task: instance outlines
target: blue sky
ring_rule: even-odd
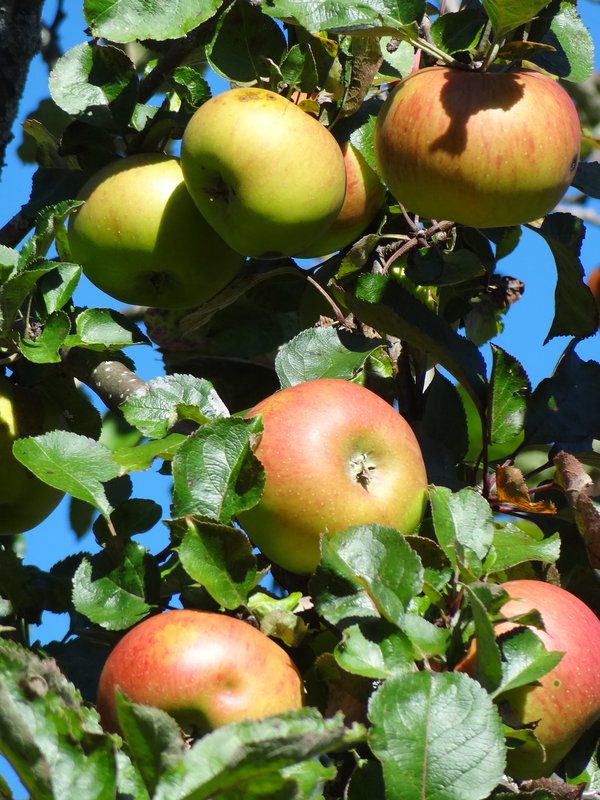
[[[554,302],[555,269],[551,255],[542,239],[532,232],[524,231],[523,241],[514,253],[502,262],[501,272],[518,277],[526,283],[524,298],[512,307],[506,319],[506,331],[494,341],[521,361],[534,385],[550,374],[557,359],[567,343],[566,339],[558,339],[544,346],[543,341],[552,321]],[[15,153],[20,141],[20,126],[41,99],[47,95],[48,70],[39,56],[31,67],[26,90],[15,129],[15,139],[8,148],[5,167],[0,180],[0,210],[3,223],[11,217],[28,198],[33,167],[22,164]],[[64,501],[55,512],[36,530],[26,535],[27,552],[26,561],[46,569],[75,549],[96,548],[93,539],[88,536],[77,546],[68,524],[68,505]],[[66,22],[61,26],[61,46],[65,50],[84,40],[85,23],[81,14],[81,3],[69,2]],[[168,480],[151,472],[136,479],[135,496],[155,498],[168,511]],[[130,350],[141,378],[147,379],[159,375],[162,371],[159,355],[148,346]],[[600,261],[600,230],[589,225],[582,253],[583,267],[588,274]],[[600,43],[600,5],[589,0],[580,0],[579,10],[595,41]],[[32,640],[39,638],[43,642],[62,636],[66,629],[66,618],[49,615],[41,629],[32,631]],[[79,305],[99,306],[112,305],[114,301],[99,292],[84,280],[75,294]],[[578,345],[578,354],[585,359],[600,359],[600,334]],[[153,550],[166,542],[166,534],[159,529],[143,539]],[[49,23],[54,17],[56,1],[50,0],[45,5],[45,19]],[[17,786],[7,764],[0,761],[0,775],[9,779],[12,786]],[[488,347],[482,350],[488,358]],[[596,69],[600,66],[597,52]]]

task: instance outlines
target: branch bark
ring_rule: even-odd
[[[17,114],[31,60],[40,49],[41,41],[41,13],[43,0],[4,0],[0,9],[0,176],[5,162],[6,147],[13,138],[12,127]]]

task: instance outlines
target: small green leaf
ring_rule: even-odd
[[[523,431],[527,400],[531,392],[531,386],[528,376],[519,361],[496,345],[491,345],[493,358],[492,371],[490,377],[490,383],[491,395],[489,412],[490,416],[490,444],[504,444]]]
[[[502,674],[501,652],[495,637],[494,628],[487,609],[479,595],[476,584],[465,585],[465,594],[474,619],[477,645],[476,663],[477,667],[477,678],[488,692],[492,692],[501,684]],[[480,591],[484,591],[486,587],[482,586]]]
[[[435,20],[431,27],[431,36],[434,42],[439,48],[447,53],[452,54],[459,52],[468,52],[477,46],[482,32],[485,26],[485,18],[480,9],[468,9],[457,12],[442,14]]]
[[[98,350],[119,350],[125,347],[138,344],[149,344],[149,340],[134,323],[121,314],[111,309],[99,308],[83,310],[76,318],[76,334],[69,338],[69,345]]]
[[[173,504],[173,517],[200,516],[226,524],[241,511],[251,508],[260,499],[264,478],[261,467],[252,451],[253,438],[262,430],[262,421],[259,416],[248,420],[237,418],[211,420],[180,446],[174,457],[172,470],[174,483]]]
[[[61,359],[60,351],[70,330],[70,320],[67,314],[61,311],[56,311],[47,318],[42,331],[35,339],[22,339],[19,346],[22,353],[29,361],[39,364],[50,363],[59,363]]]
[[[93,43],[81,43],[72,48],[64,55],[59,58],[50,75],[49,87],[52,98],[63,110],[93,126],[112,129],[126,126],[129,122],[137,100],[138,80],[134,65],[123,50],[110,45],[100,45]]]
[[[549,30],[545,30],[541,41],[555,48],[555,53],[540,53],[534,56],[531,60],[552,74],[556,75],[563,79],[577,83],[582,83],[591,77],[594,67],[594,40],[582,21],[576,6],[568,0],[564,0],[556,11],[556,3],[551,3],[543,16],[552,14]],[[536,35],[535,27],[531,34]]]
[[[582,162],[579,163],[575,177],[572,185],[577,189],[591,197],[596,198],[600,198],[600,162]]]
[[[476,682],[463,674],[418,672],[396,676],[385,681],[372,697],[369,706],[369,716],[373,724],[369,734],[369,742],[372,750],[382,763],[387,797],[401,800],[484,800],[501,779],[505,766],[505,748],[502,724],[496,708],[486,691]]]
[[[541,530],[527,519],[525,528],[523,523],[514,522],[495,523],[495,530],[493,544],[493,560],[490,567],[495,573],[520,564],[532,561],[541,561],[547,563],[553,563],[557,561],[560,554],[560,535],[556,533],[545,538]],[[539,536],[532,535],[532,528],[539,530]]]
[[[187,528],[182,542],[177,549],[182,566],[191,578],[204,587],[220,606],[232,610],[246,604],[249,592],[256,586],[260,578],[257,571],[256,558],[252,552],[252,546],[245,535],[238,529],[222,525],[188,521]]]
[[[492,543],[494,534],[493,517],[489,504],[482,496],[472,489],[468,488],[455,493],[445,487],[435,486],[431,491],[431,501],[433,521],[438,542],[454,566],[466,568],[473,576],[478,577],[483,572],[482,561],[487,554]]]
[[[81,267],[76,264],[62,262],[57,265],[55,270],[49,272],[38,282],[38,286],[43,295],[43,298],[47,313],[51,314],[63,308],[71,297],[80,279],[82,272]]]
[[[13,452],[16,458],[38,477],[50,485],[92,505],[107,517],[112,512],[112,507],[107,497],[104,484],[119,475],[119,468],[112,458],[109,450],[90,438],[66,431],[57,430],[38,436],[19,439],[13,444]]]
[[[160,439],[166,436],[170,428],[181,418],[189,418],[190,409],[194,409],[193,419],[200,424],[212,419],[228,417],[229,413],[210,381],[189,375],[170,375],[153,379],[147,382],[121,405],[120,409],[129,423],[140,430],[144,435],[154,439]]]
[[[502,683],[491,696],[498,697],[503,693],[529,684],[534,682],[548,673],[559,663],[565,653],[555,651],[548,651],[538,636],[530,629],[520,627],[502,635],[499,639],[502,651]]]
[[[150,468],[156,457],[171,461],[181,445],[187,438],[184,434],[172,433],[161,439],[154,440],[132,447],[119,447],[113,451],[113,458],[121,467],[123,472],[142,471]]]
[[[146,549],[136,542],[130,541],[124,546],[119,563],[115,563],[113,558],[103,551],[93,556],[84,558],[73,576],[73,602],[77,611],[108,630],[123,630],[132,626],[148,615],[152,607],[144,599],[148,568]]]
[[[174,4],[166,4],[161,0],[84,0],[84,14],[94,36],[116,42],[126,43],[147,39],[162,41],[169,39],[179,39],[213,16],[221,5],[221,0],[179,0]]]
[[[415,654],[410,641],[396,626],[384,620],[374,619],[365,619],[344,629],[342,641],[335,648],[334,655],[339,666],[347,672],[375,679],[385,679],[400,672],[408,672],[414,669]]]
[[[321,327],[304,330],[279,350],[275,362],[275,366],[282,388],[318,378],[334,378],[352,379],[363,366],[368,357],[381,346],[382,340],[372,339],[331,327]]]
[[[425,10],[425,3],[421,0],[372,0],[368,3],[358,5],[352,0],[329,0],[308,3],[303,0],[271,0],[264,8],[265,12],[281,20],[291,20],[311,33],[343,31],[353,32],[368,31],[369,35],[375,35],[378,30],[383,30],[387,33],[392,33],[403,26],[421,20]]]
[[[0,335],[6,335],[10,332],[16,316],[25,300],[35,288],[38,281],[55,267],[55,263],[47,261],[39,264],[35,267],[27,268],[12,274],[5,282],[0,285]]]

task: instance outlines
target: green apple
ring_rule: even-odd
[[[385,189],[377,174],[368,164],[362,155],[348,140],[347,141],[341,145],[346,171],[346,190],[344,202],[336,218],[324,234],[297,255],[301,258],[313,258],[325,256],[352,244],[366,229],[382,206],[385,198]]]
[[[430,67],[416,72],[400,82],[385,102],[378,116],[375,132],[375,152],[381,174],[395,198],[410,211],[430,219],[446,219],[482,228],[523,224],[539,218],[553,209],[572,181],[578,164],[581,134],[577,111],[567,92],[552,78],[532,70],[486,72],[438,67]]]
[[[420,448],[411,428],[401,415],[375,393],[359,385],[339,379],[316,379],[281,390],[262,401],[249,412],[249,416],[262,415],[264,429],[255,453],[265,469],[265,485],[261,499],[256,506],[240,515],[239,520],[253,542],[276,564],[296,573],[312,573],[320,560],[320,535],[333,533],[355,525],[376,523],[397,528],[403,534],[413,533],[422,519],[427,499],[427,477]]]
[[[12,535],[22,533],[35,527],[48,517],[63,497],[63,493],[40,480],[15,458],[12,451],[13,442],[20,437],[41,434],[56,420],[56,414],[45,406],[38,395],[33,395],[29,390],[16,386],[5,376],[0,376],[0,535]]]
[[[92,283],[115,299],[127,303],[165,308],[186,308],[200,305],[226,286],[241,269],[244,260],[228,247],[199,213],[186,189],[178,160],[162,154],[150,153],[131,156],[109,164],[93,176],[85,185],[80,196],[86,202],[72,216],[69,227],[69,240],[73,256]]]
[[[182,142],[181,161],[186,184],[199,209],[211,225],[233,249],[247,256],[270,258],[294,255],[324,234],[338,214],[344,201],[346,181],[344,159],[336,140],[322,124],[285,98],[263,88],[236,88],[215,96],[197,110],[186,127]]]
[[[522,723],[535,723],[535,734],[545,751],[527,743],[509,751],[508,762],[508,773],[515,778],[531,779],[550,775],[580,737],[600,716],[600,621],[591,609],[573,594],[555,585],[535,580],[510,580],[502,585],[510,597],[501,610],[505,618],[519,615],[534,609],[539,610],[545,629],[532,628],[548,650],[565,653],[559,663],[549,672],[534,683],[503,693],[500,699],[507,702],[515,719]],[[475,670],[476,647],[472,647],[459,669],[472,674]],[[504,622],[496,626],[495,633],[500,636],[516,627],[514,623]]]
[[[133,702],[159,708],[171,714],[183,727],[198,735],[230,723],[273,715],[302,707],[304,691],[302,680],[292,660],[279,645],[251,625],[224,614],[190,610],[171,610],[148,618],[134,627],[121,639],[110,653],[101,673],[97,694],[97,702],[103,726],[110,731],[118,730],[115,695],[117,687]]]

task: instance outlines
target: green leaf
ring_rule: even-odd
[[[148,574],[147,551],[143,546],[130,540],[123,548],[119,562],[115,563],[113,557],[104,551],[93,556],[84,558],[73,576],[73,602],[76,610],[95,623],[109,630],[123,630],[132,626],[147,616],[152,607],[145,600],[145,586]]]
[[[363,366],[368,357],[382,345],[382,340],[369,338],[329,326],[304,330],[281,348],[276,357],[275,366],[282,388],[318,378],[335,378],[352,379]]]
[[[543,224],[536,230],[547,242],[555,261],[558,278],[555,293],[555,316],[544,343],[557,336],[571,336],[582,338],[595,334],[599,323],[598,308],[591,293],[583,282],[584,271],[579,257],[585,229],[581,220],[569,214],[555,213],[545,218]]]
[[[507,442],[523,431],[527,400],[531,392],[531,386],[528,376],[518,360],[496,345],[491,345],[493,360],[492,371],[490,377],[490,401],[489,406],[490,424],[490,444],[502,444]]]
[[[447,487],[434,486],[430,495],[433,521],[438,542],[455,568],[466,568],[474,577],[479,577],[483,570],[482,563],[492,544],[494,532],[493,517],[489,504],[477,491],[467,488],[453,494]]]
[[[593,198],[600,198],[600,162],[582,162],[579,163],[575,177],[572,184],[574,188]]]
[[[600,404],[597,399],[600,395],[600,365],[596,360],[582,361],[575,352],[574,343],[571,343],[561,357],[553,375],[541,381],[533,393],[529,402],[525,419],[525,439],[528,444],[546,444],[558,442],[574,442],[600,438]]]
[[[491,696],[497,697],[506,692],[533,683],[551,671],[560,661],[565,654],[557,651],[548,651],[539,637],[530,629],[520,627],[501,635],[498,640],[502,650],[502,683]]]
[[[178,95],[192,108],[196,108],[211,97],[211,92],[209,84],[201,72],[190,66],[179,66],[174,69],[170,77],[170,81]]]
[[[586,81],[592,75],[594,67],[594,42],[590,33],[583,23],[574,4],[567,0],[561,2],[558,11],[551,16],[550,28],[541,39],[541,42],[555,47],[555,53],[538,53],[531,60],[552,74],[558,75],[562,79],[578,83]],[[547,12],[556,11],[554,2]]]
[[[365,734],[363,726],[356,725],[351,729],[345,729],[340,716],[325,720],[316,709],[307,708],[256,721],[242,722],[226,726],[211,733],[196,742],[186,756],[161,778],[152,800],[206,800],[218,796],[226,796],[225,791],[239,790],[271,772],[275,772],[334,750],[355,746],[364,741]],[[239,791],[238,797],[248,796]]]
[[[19,258],[18,269],[23,270],[31,266],[40,267],[40,261],[44,260],[49,250],[54,243],[58,246],[62,246],[66,240],[65,220],[72,211],[81,205],[82,201],[69,199],[50,206],[45,207],[39,211],[36,224],[36,233],[26,241],[21,250]],[[48,263],[53,269],[58,265],[53,261]]]
[[[80,279],[82,272],[81,267],[76,264],[62,262],[57,265],[55,270],[46,273],[38,283],[38,286],[43,295],[43,298],[47,313],[51,314],[63,308],[71,297]]]
[[[311,584],[317,610],[335,625],[341,625],[344,619],[352,620],[357,617],[381,617],[395,624],[400,624],[403,614],[413,597],[420,592],[423,584],[423,569],[419,557],[397,530],[379,525],[353,527],[322,539],[321,544],[322,560],[316,575]]]
[[[217,23],[214,35],[206,50],[209,63],[216,73],[233,82],[246,83],[257,81],[269,74],[267,59],[279,64],[286,50],[285,38],[280,27],[269,17],[263,13],[261,7],[248,3],[237,2],[230,6],[220,17]]]
[[[304,609],[301,592],[294,592],[282,598],[273,597],[257,590],[251,594],[246,601],[246,605],[259,622],[261,631],[267,635],[281,640],[289,647],[298,646],[304,637],[307,627],[303,620],[296,612]]]
[[[172,433],[163,438],[144,443],[133,447],[119,447],[113,451],[113,460],[121,466],[123,472],[142,471],[150,468],[154,460],[158,457],[171,461],[181,444],[188,439],[184,434]]]
[[[62,675],[53,660],[40,658],[11,641],[0,640],[0,753],[9,760],[29,793],[38,800],[53,800],[59,797],[93,797],[99,800],[112,800],[116,795],[116,768],[114,743],[101,729],[96,711],[84,705],[78,691]]]
[[[544,538],[543,532],[527,519],[525,528],[521,522],[509,522],[495,523],[495,530],[493,544],[493,560],[490,567],[495,572],[505,570],[518,564],[534,561],[541,561],[547,563],[553,563],[557,561],[560,554],[560,535],[556,533]],[[539,536],[534,536],[531,528],[539,530]]]
[[[505,746],[501,720],[491,698],[479,684],[463,674],[419,672],[396,676],[385,681],[372,697],[369,706],[369,716],[373,724],[369,734],[369,742],[372,750],[382,763],[387,796],[398,800],[484,800],[501,779],[505,765]]]
[[[93,43],[81,43],[72,48],[57,61],[50,75],[49,86],[51,97],[64,111],[90,125],[111,129],[125,127],[129,122],[137,101],[138,78],[134,65],[123,50],[109,45],[100,45]]]
[[[182,542],[177,549],[182,566],[191,578],[204,587],[220,606],[232,610],[246,604],[249,592],[256,586],[260,578],[257,571],[256,558],[252,552],[252,546],[245,535],[238,529],[222,525],[188,521],[187,528]]]
[[[35,267],[24,269],[11,275],[5,282],[0,285],[0,335],[8,335],[14,323],[15,318],[20,308],[27,298],[35,288],[38,281],[55,267],[55,263],[47,261],[40,264]]]
[[[116,709],[120,732],[127,745],[128,751],[133,763],[141,775],[150,795],[152,795],[162,774],[174,766],[183,757],[186,750],[179,726],[169,714],[157,708],[132,703],[118,690],[116,696]]]
[[[126,43],[147,39],[162,41],[168,39],[179,39],[202,23],[214,16],[221,5],[221,0],[179,0],[174,4],[166,4],[161,0],[84,0],[84,13],[86,21],[91,28],[94,36],[116,42]]]
[[[435,44],[443,51],[452,54],[459,52],[468,52],[477,46],[485,25],[485,18],[480,9],[468,9],[457,12],[441,14],[434,22],[431,27],[431,36]]]
[[[97,540],[103,542],[109,542],[115,531],[119,537],[123,538],[146,532],[150,530],[159,523],[162,517],[162,509],[160,505],[152,500],[137,498],[130,498],[119,504],[111,514],[110,519],[112,529],[109,529],[108,524],[104,517],[100,517],[95,520],[93,527]]]
[[[415,655],[410,640],[394,625],[384,620],[376,619],[365,619],[344,629],[342,641],[335,648],[334,655],[339,666],[347,672],[375,679],[385,679],[398,673],[412,671],[414,667]]]
[[[460,284],[471,278],[483,275],[485,270],[480,257],[473,251],[465,248],[461,248],[450,252],[441,252],[434,248],[430,248],[423,251],[417,252],[413,264],[406,267],[405,274],[415,285],[424,285],[443,286]]]
[[[111,309],[101,308],[83,310],[76,318],[76,334],[69,338],[68,346],[77,346],[97,350],[119,350],[132,345],[141,344],[149,344],[149,340],[134,323],[121,314]]]
[[[372,0],[359,4],[351,0],[308,0],[270,0],[263,10],[278,19],[292,22],[312,33],[343,31],[355,33],[363,30],[368,31],[369,35],[376,35],[377,31],[382,29],[388,33],[421,19],[425,10],[425,3],[421,0]]]
[[[496,640],[494,628],[486,607],[481,598],[485,598],[486,585],[471,584],[465,586],[465,593],[474,621],[477,646],[476,667],[476,677],[486,690],[491,693],[501,684],[502,674],[501,652]]]
[[[347,291],[336,288],[334,294],[340,294],[346,307],[353,311],[362,322],[372,327],[382,335],[392,335],[429,354],[431,358],[450,372],[466,389],[478,405],[482,404],[486,390],[485,376],[486,368],[480,351],[469,341],[455,332],[445,321],[394,281],[389,281],[381,303],[373,304],[360,300]]]
[[[31,362],[40,364],[49,363],[59,363],[61,359],[60,351],[70,330],[70,320],[67,314],[61,311],[56,311],[47,318],[42,331],[35,339],[22,339],[19,345],[22,354]]]
[[[111,513],[112,507],[107,497],[104,484],[119,475],[119,467],[113,460],[109,450],[92,439],[67,431],[57,430],[38,436],[19,439],[13,444],[13,452],[16,458],[44,482],[94,506],[106,517]]]
[[[228,417],[229,413],[210,381],[189,375],[170,375],[153,379],[147,382],[121,405],[120,409],[129,423],[140,430],[144,435],[154,439],[160,439],[166,436],[170,428],[181,418],[192,419],[201,424],[213,419]]]
[[[505,37],[508,33],[535,18],[538,13],[548,4],[549,0],[482,0],[483,6],[490,19],[497,40]]]
[[[207,423],[180,446],[173,460],[172,470],[174,483],[173,504],[173,517],[201,516],[227,525],[236,514],[254,506],[261,496],[264,477],[260,465],[252,451],[252,443],[255,437],[263,429],[260,416],[248,420],[234,418],[214,420]]]

